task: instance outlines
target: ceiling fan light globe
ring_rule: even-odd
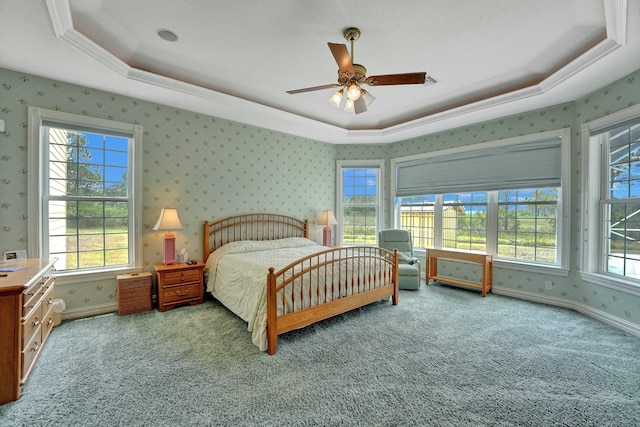
[[[371,105],[376,99],[376,98],[367,91],[363,89],[362,90],[361,95],[363,98],[367,106]]]
[[[361,89],[355,84],[353,84],[349,86],[347,94],[347,98],[352,101],[356,100],[360,97],[361,93]]]
[[[333,107],[338,108],[339,108],[343,95],[343,89],[339,89],[334,95],[333,94],[329,100],[329,102]]]
[[[345,112],[354,112],[354,100],[348,99],[347,100],[344,109]]]

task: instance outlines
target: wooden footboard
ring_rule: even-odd
[[[394,305],[398,304],[398,254],[396,249],[392,252],[376,247],[349,247],[347,248],[329,249],[304,258],[277,271],[270,269],[267,278],[267,319],[268,353],[272,356],[276,351],[278,335],[357,308],[390,296]]]

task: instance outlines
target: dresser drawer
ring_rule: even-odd
[[[163,294],[163,304],[174,304],[178,302],[186,301],[192,299],[200,299],[201,295],[202,286],[200,282],[182,286],[171,287],[167,287],[162,290]]]
[[[54,285],[55,279],[52,275],[51,277],[43,278],[43,284],[41,288],[41,292],[39,292],[43,295],[49,291],[52,290]]]
[[[41,335],[41,329],[42,325],[39,325],[36,330],[32,337],[23,348],[21,355],[21,383],[25,382],[38,355],[40,351],[42,346]]]
[[[52,282],[50,285],[43,289],[42,301],[41,306],[42,304],[42,312],[43,316],[53,307],[54,297],[54,287]]]
[[[42,323],[43,316],[42,315],[42,311],[40,305],[30,312],[29,316],[22,322],[22,328],[23,330],[21,347],[24,348],[31,339]]]
[[[23,320],[22,325],[22,344],[29,342],[42,323],[42,310],[38,309],[41,307],[37,307],[35,310],[31,310],[29,317]]]
[[[39,306],[39,302],[42,296],[42,284],[44,284],[40,281],[22,293],[23,294],[23,298],[22,317],[30,317],[34,309]]]
[[[202,270],[198,269],[190,269],[188,270],[181,270],[166,272],[164,276],[164,285],[172,285],[186,283],[190,282],[201,281]]]
[[[42,307],[42,319],[41,334],[41,341],[43,345],[44,345],[54,326],[53,311],[53,304],[48,304],[45,302],[43,302]]]

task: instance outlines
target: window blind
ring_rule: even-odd
[[[546,140],[449,154],[399,163],[396,167],[396,197],[432,194],[443,194],[464,191],[484,191],[550,187],[561,187],[561,137]]]

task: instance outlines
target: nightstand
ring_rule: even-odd
[[[154,268],[156,272],[157,277],[158,311],[166,311],[174,308],[175,306],[183,304],[189,304],[193,305],[203,303],[204,292],[203,279],[203,271],[205,264],[199,261],[195,264],[191,265],[180,263],[170,265],[158,264],[154,264]]]

